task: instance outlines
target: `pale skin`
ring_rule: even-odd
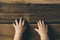
[[[14,40],[22,40],[22,37],[24,32],[26,28],[25,26],[24,28],[24,24],[25,20],[21,20],[23,19],[21,17],[19,23],[18,23],[16,18],[15,22],[16,24],[13,23],[13,25],[15,29],[15,33]],[[33,29],[37,32],[39,32],[37,33],[41,36],[41,40],[49,40],[49,38],[47,32],[48,34],[48,26],[44,24],[44,21],[40,21],[40,19],[37,23],[38,27],[38,29]]]
[[[48,28],[47,23],[45,26],[44,21],[39,20],[37,23],[38,27],[38,29],[35,29],[41,37],[41,40],[49,40],[48,33]]]
[[[15,29],[15,33],[14,40],[22,40],[23,32],[25,31],[26,27],[24,27],[24,24],[25,20],[22,21],[22,18],[20,18],[19,24],[16,18],[15,22],[16,24],[13,23],[13,25]]]

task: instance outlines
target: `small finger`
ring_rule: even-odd
[[[42,26],[45,27],[44,21],[42,21]]]
[[[20,18],[19,25],[23,24],[22,23],[22,18]]]
[[[40,19],[39,22],[39,26],[42,27],[42,23]]]
[[[23,20],[22,25],[24,25],[25,21],[26,20]]]
[[[40,28],[39,23],[40,22],[37,22],[38,28]]]
[[[15,22],[17,26],[18,24],[17,19],[15,19]]]
[[[16,26],[13,22],[13,26],[16,27]]]

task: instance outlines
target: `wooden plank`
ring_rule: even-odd
[[[0,3],[0,23],[13,23],[15,19],[19,19],[21,17],[27,19],[28,22],[31,23],[36,23],[39,19],[43,20],[47,23],[60,23],[60,5],[58,4],[59,5],[54,4],[56,5],[52,5],[44,4],[46,5],[34,4],[16,4],[8,3],[10,4],[4,3]],[[34,18],[34,19],[33,20],[33,18]]]
[[[30,4],[28,3],[35,4],[60,4],[60,0],[0,0],[0,2],[5,3],[24,3],[22,4],[27,3]]]
[[[21,17],[25,19],[29,22],[30,25],[28,25],[28,29],[30,26],[31,30],[27,29],[26,28],[26,33],[25,31],[23,39],[25,40],[37,40],[38,39],[39,40],[39,36],[37,32],[33,30],[36,28],[37,28],[36,22],[40,19],[40,20],[44,20],[45,22],[45,23],[49,25],[49,36],[50,40],[60,40],[60,30],[59,32],[60,28],[60,5],[51,5],[45,4],[47,5],[42,5],[38,4],[40,5],[30,4],[16,4],[12,3],[14,4],[10,3],[8,4],[6,3],[0,3],[0,40],[13,40],[14,35],[15,31],[13,25],[12,27],[12,22],[13,24],[15,19],[19,19]],[[27,32],[27,30],[28,30],[28,31]],[[27,38],[28,38],[29,39],[27,39]]]

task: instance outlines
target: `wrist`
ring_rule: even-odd
[[[48,37],[48,34],[41,34],[43,35],[39,35],[42,37]]]
[[[44,34],[42,35],[41,36],[41,40],[49,40],[48,34]]]
[[[44,36],[48,36],[48,34],[42,34],[39,36],[43,37]]]
[[[23,35],[22,34],[22,32],[17,32],[16,30],[15,34]]]
[[[22,35],[23,37],[22,33],[19,33],[15,32],[14,40],[22,40]]]

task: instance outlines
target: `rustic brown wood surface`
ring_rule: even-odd
[[[15,31],[13,25],[11,24],[0,24],[0,40],[13,40]],[[60,30],[59,32],[60,28],[60,24],[49,24],[48,28],[49,26],[49,30],[48,33],[49,31],[49,36],[50,40],[60,40]],[[29,24],[31,25],[27,27],[30,27],[31,30],[26,30],[25,34],[23,38],[25,40],[40,40],[39,37],[38,33],[35,31],[33,30],[38,27],[37,26],[36,24]]]
[[[27,27],[25,34],[24,32],[23,40],[39,40],[39,36],[37,32],[33,30],[36,28],[37,28],[36,22],[40,19],[40,20],[44,20],[47,25],[48,23],[48,27],[49,31],[48,32],[50,40],[60,40],[60,30],[59,32],[60,28],[60,5],[58,4],[59,5],[53,4],[49,4],[51,5],[45,4],[35,4],[37,5],[33,4],[20,4],[14,3],[16,4],[8,3],[0,3],[0,40],[13,40],[15,31],[13,25],[12,27],[12,23],[13,23],[15,19],[19,19],[21,17],[27,20],[30,25],[28,25],[28,29]],[[29,28],[30,26],[30,30]]]
[[[60,0],[0,0],[0,2],[7,3],[27,3],[38,4],[60,4]]]

